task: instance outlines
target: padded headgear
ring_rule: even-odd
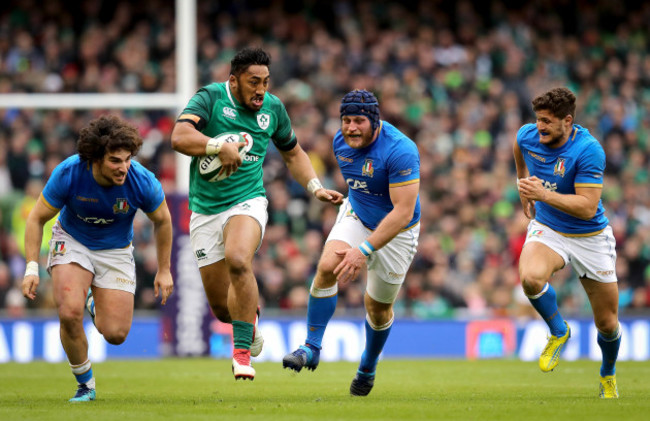
[[[346,94],[341,101],[340,110],[341,119],[344,116],[364,116],[369,119],[373,131],[379,127],[380,120],[379,111],[379,105],[377,100],[373,93],[365,90],[355,90]]]

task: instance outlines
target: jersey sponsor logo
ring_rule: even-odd
[[[528,151],[528,154],[534,158],[542,162],[546,162],[546,158],[543,157],[536,154],[532,152]]]
[[[65,241],[55,241],[55,242],[52,253],[53,256],[61,255],[62,256],[68,251],[65,247]]]
[[[542,183],[545,189],[546,189],[553,192],[557,190],[557,183],[550,183],[549,181],[543,180],[542,179]]]
[[[337,158],[338,159],[341,161],[351,163],[353,163],[353,159],[351,158],[345,157],[341,155],[338,155]]]
[[[118,198],[117,197],[116,202],[113,206],[113,212],[114,214],[121,213],[125,214],[128,213],[129,209],[130,208],[128,204],[127,199],[123,198]]]
[[[354,190],[358,190],[364,193],[371,193],[369,192],[367,183],[365,181],[348,178],[346,181],[350,188]]]
[[[77,214],[77,217],[86,223],[93,224],[102,225],[106,225],[114,223],[114,219],[108,219],[96,217],[83,217]]]
[[[614,271],[612,270],[600,270],[596,271],[597,274],[603,276],[610,276],[614,274]]]
[[[94,198],[88,198],[81,196],[77,195],[79,196],[76,196],[76,199],[80,201],[85,202],[98,203],[99,201],[98,199]]]
[[[368,158],[367,158],[362,168],[362,175],[364,176],[373,177],[374,171],[373,160]]]
[[[120,277],[116,277],[114,281],[118,284],[134,286],[135,284],[136,283],[132,280],[125,278]]]
[[[270,122],[270,115],[265,113],[261,113],[257,115],[257,121],[259,126],[262,130],[266,130],[269,126]]]
[[[244,161],[253,162],[258,162],[259,160],[259,156],[253,155],[246,155],[244,159]]]
[[[197,260],[202,260],[207,258],[207,253],[206,255],[205,249],[201,248],[203,249],[197,249],[195,253]]]
[[[402,176],[407,176],[411,174],[412,173],[412,169],[410,168],[408,169],[399,171],[399,175]]]
[[[558,160],[554,168],[554,175],[558,175],[562,177],[564,177],[566,169],[566,167],[565,158],[558,158]]]
[[[223,112],[223,116],[230,119],[236,119],[237,115],[236,110],[232,108],[228,107],[223,107],[222,112]]]

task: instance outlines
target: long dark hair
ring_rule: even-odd
[[[136,156],[142,145],[143,141],[137,129],[132,125],[114,115],[105,115],[91,121],[88,126],[81,129],[79,138],[77,142],[77,150],[79,155],[82,160],[90,163],[102,160],[107,152],[112,152],[121,149],[127,150],[131,152],[131,156]]]

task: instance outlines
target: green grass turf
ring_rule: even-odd
[[[97,383],[97,400],[89,403],[67,403],[76,386],[67,364],[50,364],[42,362],[0,364],[0,420],[63,420],[67,421],[140,420],[284,420],[466,420],[650,420],[650,362],[618,362],[617,378],[621,399],[603,400],[597,398],[599,363],[591,361],[561,362],[555,372],[545,374],[539,371],[536,363],[511,360],[388,360],[380,362],[375,388],[367,398],[350,397],[348,393],[350,382],[356,370],[356,363],[322,363],[315,372],[304,371],[298,374],[282,369],[280,363],[256,363],[257,376],[254,381],[233,381],[229,360],[197,359],[167,359],[152,361],[115,361],[93,364]]]

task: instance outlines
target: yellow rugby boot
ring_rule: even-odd
[[[558,337],[551,335],[548,340],[547,344],[540,356],[539,361],[539,367],[544,372],[548,372],[553,370],[558,365],[561,352],[564,346],[570,337],[571,335],[571,329],[565,320],[565,324],[567,327],[567,331],[564,336]]]
[[[610,376],[600,377],[599,394],[600,398],[608,399],[612,398],[615,399],[619,397],[616,382],[616,378],[615,374]]]

